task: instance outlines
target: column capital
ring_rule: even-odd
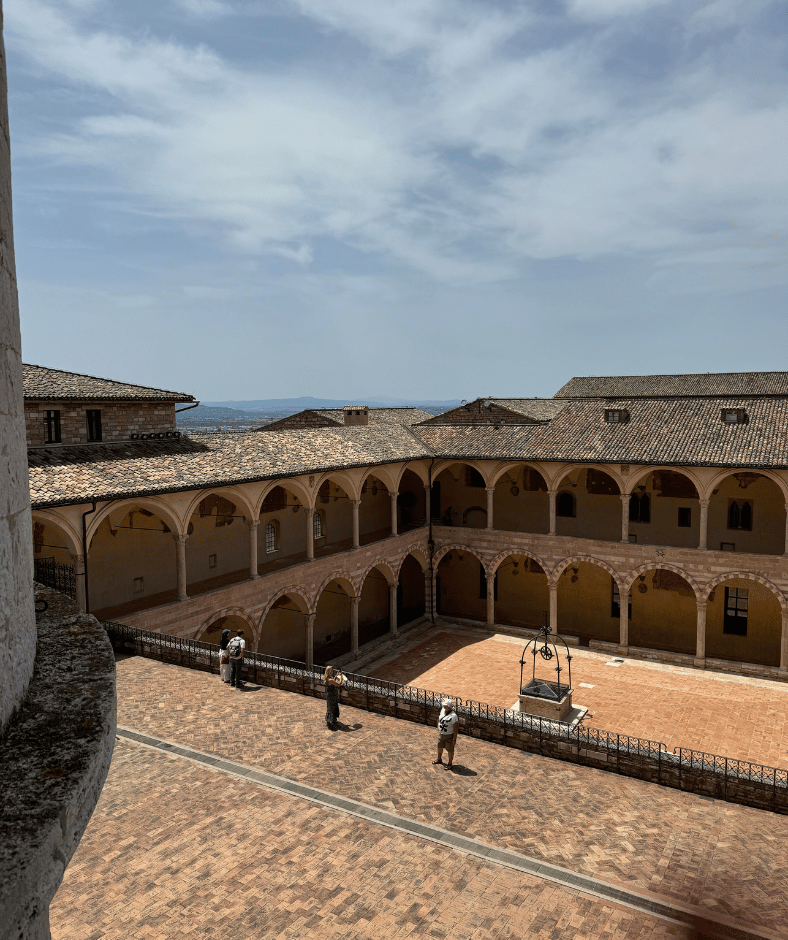
[[[173,540],[177,543],[179,542],[184,543],[189,538],[188,534],[181,534],[174,533],[172,534]]]
[[[259,526],[260,520],[258,519],[254,520],[250,520],[245,518],[244,520],[246,525],[251,528]]]
[[[621,493],[620,495],[620,499],[624,502],[628,502],[632,495],[631,493]]]
[[[350,595],[349,598],[352,606],[356,606],[357,607],[360,603],[361,598],[360,596]]]
[[[360,498],[358,499],[353,499],[352,497],[350,501],[353,506],[359,506],[362,502]]]
[[[708,498],[706,499],[699,499],[699,505],[703,508],[708,508],[710,501]]]
[[[485,488],[488,494],[489,493],[494,493],[495,489],[495,486],[486,486]]]

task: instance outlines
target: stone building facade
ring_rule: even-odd
[[[311,412],[250,433],[193,435],[176,440],[132,442],[122,448],[60,449],[55,462],[48,447],[31,449],[30,470],[35,554],[75,566],[79,603],[104,618],[181,636],[212,639],[222,627],[246,625],[257,651],[313,662],[356,653],[365,642],[418,617],[453,616],[507,629],[533,630],[547,622],[579,644],[678,662],[783,678],[787,671],[788,373],[575,378],[550,399],[481,399],[434,418],[408,409],[368,409],[364,424],[347,423],[342,413]]]

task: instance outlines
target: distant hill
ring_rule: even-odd
[[[340,408],[350,404],[365,404],[371,407],[395,407],[399,406],[439,408],[443,411],[460,405],[460,400],[440,401],[435,400],[427,401],[405,400],[392,399],[384,397],[375,399],[358,398],[337,400],[323,399],[305,396],[305,397],[259,400],[223,401],[222,402],[208,401],[200,403],[202,407],[217,408],[227,408],[239,411],[264,412],[273,411],[286,411],[291,414],[306,409]]]

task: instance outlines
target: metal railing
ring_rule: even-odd
[[[553,720],[447,694],[357,674],[346,673],[341,697],[350,706],[433,725],[443,698],[451,698],[461,719],[460,731],[547,756],[590,765],[618,773],[732,801],[788,813],[788,770],[772,767],[685,748],[668,749],[664,743],[580,725],[573,727]],[[133,645],[137,654],[219,673],[219,651],[218,645],[148,631],[118,623],[103,622],[112,641]],[[323,667],[307,667],[303,662],[247,652],[244,658],[244,679],[314,696],[323,696]]]
[[[34,581],[54,589],[75,600],[76,596],[76,582],[75,569],[69,565],[56,563],[55,557],[34,559]]]

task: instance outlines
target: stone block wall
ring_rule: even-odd
[[[37,447],[46,445],[45,410],[60,410],[61,443],[65,445],[87,444],[87,409],[101,411],[102,442],[127,441],[133,433],[141,434],[162,433],[176,431],[175,406],[173,402],[156,401],[152,402],[62,401],[43,402],[26,400],[24,408],[28,447]]]

